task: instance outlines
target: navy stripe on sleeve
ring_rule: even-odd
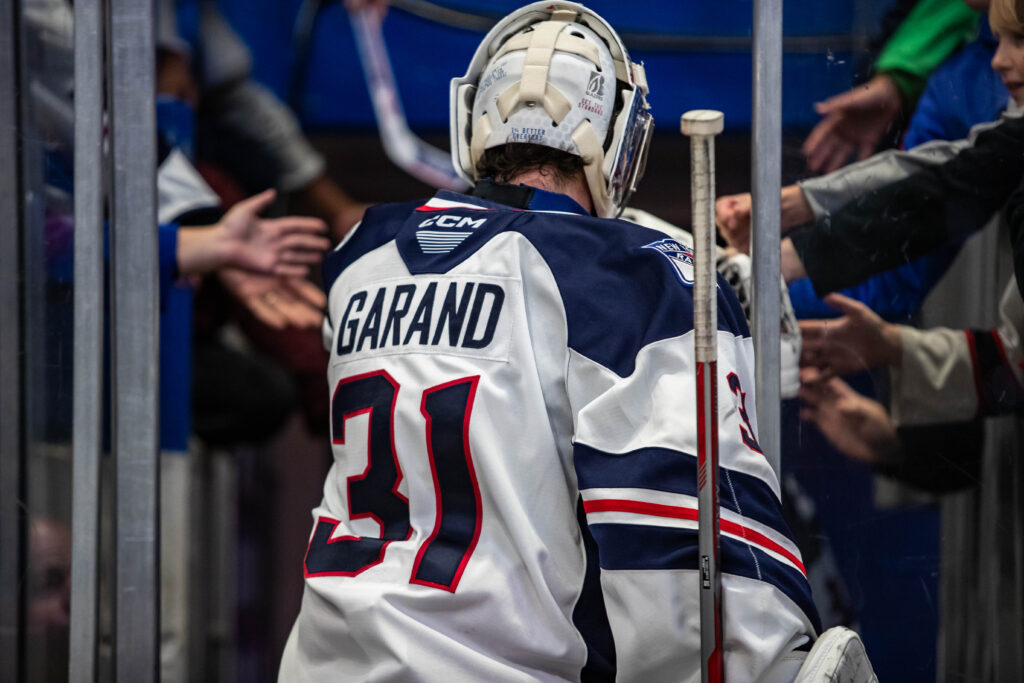
[[[581,683],[596,683],[615,680],[616,664],[614,640],[607,614],[603,592],[600,582],[600,569],[597,545],[586,522],[581,498],[577,506],[577,516],[586,555],[586,567],[583,585],[572,615],[573,623],[587,645],[587,660],[580,673]]]
[[[696,530],[643,525],[611,524],[592,524],[590,528],[600,548],[601,567],[605,570],[698,570],[698,534]],[[804,613],[817,631],[821,633],[821,624],[807,581],[799,571],[776,560],[766,553],[745,543],[723,536],[720,540],[721,569],[723,573],[749,578],[771,584],[788,596]]]
[[[599,488],[639,488],[697,496],[697,460],[695,456],[665,448],[644,448],[622,454],[607,453],[577,442],[574,447],[574,461],[580,489]],[[774,529],[796,543],[792,534],[782,515],[781,505],[768,484],[755,476],[722,467],[720,479],[720,499],[723,507]]]

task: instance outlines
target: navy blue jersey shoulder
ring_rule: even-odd
[[[424,200],[401,203],[376,205],[367,209],[359,226],[347,241],[343,245],[327,254],[322,264],[323,282],[324,290],[328,292],[333,284],[344,270],[354,262],[369,252],[382,246],[396,237],[405,219],[417,207],[423,205]]]
[[[395,238],[398,251],[410,272],[414,274],[441,274],[449,272],[478,251],[494,237],[508,230],[527,212],[483,199],[442,190],[431,200],[409,211]]]
[[[686,282],[678,259],[658,248],[667,239],[665,234],[624,221],[528,212],[516,224],[514,229],[524,235],[540,253],[554,275],[563,301],[568,323],[569,347],[622,376],[632,375],[637,354],[644,346],[689,332],[693,326],[693,287]],[[740,305],[728,284],[718,277],[718,328],[738,336],[750,336]]]

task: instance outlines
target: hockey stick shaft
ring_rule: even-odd
[[[717,273],[715,268],[714,189],[714,138],[722,129],[723,115],[718,111],[696,110],[682,115],[681,130],[691,141],[691,205],[695,249],[694,260],[694,329],[696,372],[696,395],[698,438],[698,518],[701,646],[701,676],[704,683],[720,683],[723,679],[723,649],[720,570],[719,565],[719,495],[717,385]]]
[[[450,154],[431,145],[413,133],[408,126],[397,90],[393,71],[382,33],[382,17],[371,7],[350,14],[355,40],[385,152],[391,161],[411,175],[433,187],[462,191],[468,187],[467,183],[455,173]]]

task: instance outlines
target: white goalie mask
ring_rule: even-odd
[[[531,143],[559,149],[582,158],[587,183],[597,216],[616,217],[626,205],[643,173],[653,122],[646,99],[647,84],[643,66],[630,61],[628,52],[611,26],[596,13],[577,3],[561,1],[534,2],[508,15],[489,31],[475,53],[465,77],[451,80],[451,149],[456,172],[468,181],[477,181],[476,167],[485,150],[508,143]]]

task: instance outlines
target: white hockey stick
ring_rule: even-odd
[[[349,14],[359,55],[385,152],[392,162],[416,178],[435,187],[459,191],[467,190],[468,184],[456,174],[449,153],[433,146],[414,134],[408,126],[397,91],[393,72],[382,33],[382,15],[371,7]]]
[[[719,568],[719,529],[717,375],[717,281],[714,218],[714,136],[723,130],[723,113],[711,110],[695,110],[683,114],[681,121],[681,132],[691,138],[691,200],[694,241],[694,336],[695,344],[698,441],[698,507],[701,649],[701,676],[704,683],[721,683],[723,679],[723,646],[721,604],[721,580]]]

